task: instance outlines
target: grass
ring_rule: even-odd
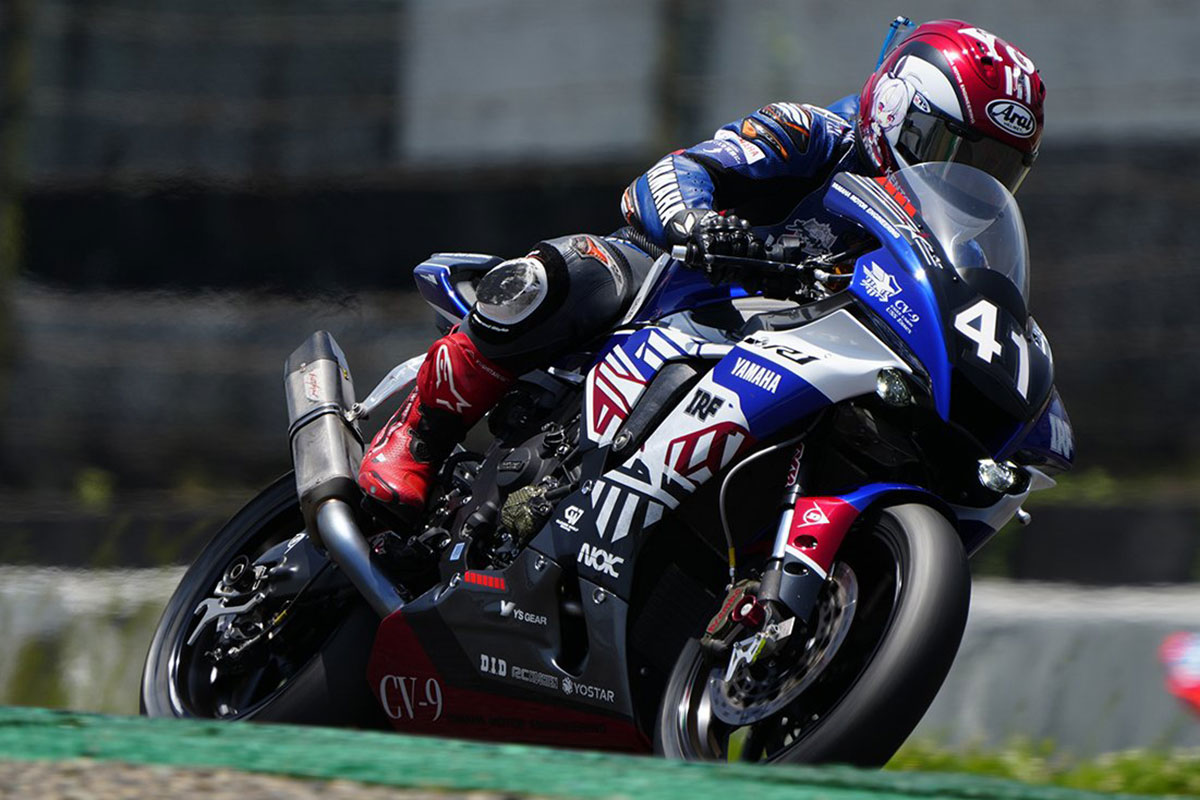
[[[951,751],[930,742],[909,742],[888,764],[886,769],[901,771],[946,772],[1010,779],[1036,785],[1045,785],[1093,791],[1155,795],[1200,795],[1200,751],[1181,751],[1165,752],[1131,751],[1100,756],[1089,759],[1077,759],[1055,752],[1053,744],[1016,741],[1001,750],[969,749],[965,751]]]

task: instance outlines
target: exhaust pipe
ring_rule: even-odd
[[[364,450],[361,432],[348,414],[354,405],[353,381],[343,352],[329,332],[317,331],[288,358],[285,367],[285,386],[289,417],[289,434],[299,500],[307,529],[380,616],[385,617],[404,605],[393,583],[371,562],[369,545],[356,523],[353,509],[361,495],[355,479]]]

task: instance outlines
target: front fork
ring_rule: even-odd
[[[800,443],[793,452],[781,501],[780,516],[771,553],[757,587],[750,580],[733,585],[721,610],[711,621],[703,641],[716,652],[730,651],[726,680],[730,680],[740,667],[753,664],[761,657],[778,649],[786,639],[807,629],[822,589],[827,580],[846,532],[858,514],[858,509],[840,497],[805,497],[803,490],[804,445]],[[738,629],[752,631],[751,635],[734,643]]]
[[[803,623],[808,622],[846,532],[857,513],[857,509],[839,498],[806,497],[803,492],[804,446],[802,442],[795,449],[790,464],[782,500],[780,517],[771,553],[763,573],[758,599],[764,604],[782,606]]]

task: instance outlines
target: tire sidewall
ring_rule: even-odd
[[[881,509],[870,526],[879,527],[879,518],[887,516],[886,534],[895,533],[893,545],[898,549],[901,561],[901,589],[884,636],[864,669],[842,698],[830,709],[819,726],[781,756],[789,763],[845,763],[863,766],[882,766],[908,737],[935,698],[953,662],[966,624],[970,595],[970,574],[962,544],[953,526],[939,511],[921,504],[904,504]],[[692,664],[700,655],[699,643],[693,638],[681,653],[666,688],[656,730],[655,749],[668,757],[683,758],[686,753],[680,740],[675,713],[693,672]]]
[[[345,619],[318,653],[288,681],[283,690],[268,702],[237,718],[262,721],[383,727],[386,720],[366,685],[366,664],[379,620],[363,601],[350,608]],[[171,702],[171,652],[201,598],[208,596],[224,568],[264,526],[275,524],[283,517],[294,512],[299,520],[294,474],[288,473],[265,488],[222,527],[188,569],[165,607],[148,650],[141,680],[140,712],[151,717],[189,717]]]

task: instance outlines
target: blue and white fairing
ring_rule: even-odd
[[[985,453],[1002,460],[1020,452],[1029,464],[1054,470],[1068,467],[1073,446],[1065,412],[1053,392],[1053,361],[1043,335],[1027,312],[1028,283],[1023,223],[1010,194],[985,174],[963,166],[923,165],[903,172],[891,182],[846,174],[836,177],[825,201],[829,209],[868,229],[881,245],[857,260],[848,290],[855,302],[789,329],[759,332],[728,346],[706,348],[715,363],[647,438],[641,449],[563,505],[575,517],[562,525],[614,559],[632,559],[636,531],[650,527],[704,483],[763,440],[792,429],[823,408],[875,393],[879,371],[889,369],[908,374],[939,418],[975,438]],[[608,444],[658,369],[644,360],[647,352],[656,364],[696,357],[706,345],[665,328],[650,327],[623,333],[589,376],[585,404],[589,440],[600,446]],[[969,545],[980,542],[1014,514],[1024,495],[1013,495],[988,508],[954,507]],[[923,495],[941,504],[920,486],[872,482],[841,499],[855,508],[902,495]],[[628,589],[626,577],[607,573],[593,578],[619,594]],[[681,303],[699,299],[690,283],[674,295]],[[682,309],[658,306],[662,315]],[[660,285],[659,301],[671,294]]]

